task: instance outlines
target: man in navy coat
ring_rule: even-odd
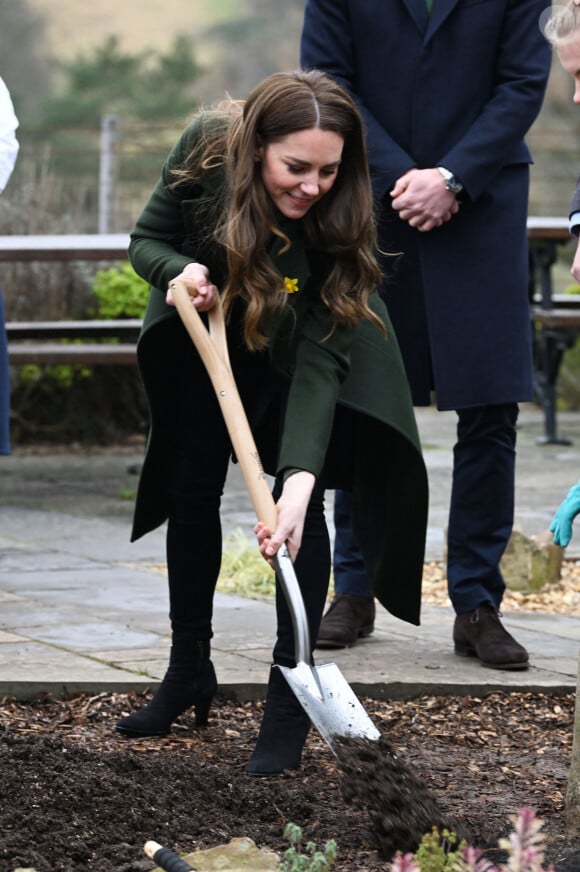
[[[570,0],[566,6],[555,6],[553,15],[550,6],[545,13],[548,17],[545,25],[544,34],[555,49],[562,68],[571,76],[574,84],[573,101],[576,105],[580,105],[580,8],[578,0]],[[570,489],[556,512],[549,529],[554,533],[554,543],[563,547],[567,547],[572,537],[573,522],[580,512],[580,481]],[[571,272],[576,281],[580,281],[580,176],[576,182],[569,217],[570,234],[578,239],[571,268]]]
[[[307,0],[302,37],[301,65],[328,71],[356,97],[365,119],[373,184],[378,210],[379,243],[383,256],[385,282],[382,289],[399,341],[416,405],[429,405],[434,390],[439,410],[456,410],[458,421],[448,533],[448,591],[456,614],[453,635],[456,654],[476,657],[487,667],[518,670],[528,666],[528,652],[502,627],[499,611],[505,587],[499,566],[513,524],[517,403],[532,399],[531,333],[528,304],[528,247],[526,230],[530,153],[523,139],[540,110],[550,67],[550,50],[537,24],[546,0]],[[349,497],[337,492],[338,517],[335,565],[336,596],[322,625],[319,645],[340,647],[372,631],[371,589],[360,589],[364,571],[347,523]],[[393,579],[393,585],[405,585],[405,579]]]

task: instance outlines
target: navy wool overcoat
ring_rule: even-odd
[[[302,40],[302,66],[327,70],[357,98],[365,119],[374,190],[381,209],[380,242],[394,257],[385,257],[386,284],[383,292],[399,341],[416,404],[428,404],[434,387],[440,409],[525,401],[532,398],[531,335],[528,301],[528,249],[526,227],[530,153],[523,139],[540,110],[550,66],[550,49],[537,24],[546,0],[435,0],[430,16],[424,0],[308,0]],[[390,207],[389,193],[395,181],[411,167],[426,168],[438,166],[449,168],[465,186],[459,213],[441,227],[425,233],[410,228]]]

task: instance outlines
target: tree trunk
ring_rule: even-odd
[[[579,702],[580,682],[580,654],[579,660],[573,730],[573,740],[571,760],[566,797],[566,823],[569,837],[576,839],[580,839],[580,706]]]

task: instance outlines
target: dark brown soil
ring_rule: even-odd
[[[109,872],[146,872],[155,866],[143,853],[143,845],[150,838],[180,853],[213,847],[243,835],[281,854],[289,846],[281,834],[286,821],[302,826],[304,837],[322,847],[332,837],[340,847],[335,872],[372,872],[388,868],[379,855],[395,832],[402,835],[411,818],[399,819],[384,803],[407,794],[385,794],[373,804],[374,790],[356,794],[348,765],[338,761],[314,731],[309,737],[300,771],[277,778],[252,778],[243,772],[258,731],[262,704],[216,700],[207,730],[195,731],[191,717],[184,715],[167,739],[126,740],[113,731],[115,720],[144,702],[137,695],[103,694],[57,701],[39,700],[25,704],[4,700],[0,705],[0,872],[11,872],[16,867],[34,867],[40,872],[80,872],[105,869]],[[417,825],[422,827],[433,809],[458,827],[496,863],[503,860],[496,842],[510,832],[513,818],[521,807],[531,807],[543,821],[548,841],[547,857],[559,872],[580,871],[580,846],[567,843],[564,834],[564,801],[572,741],[574,695],[494,693],[485,698],[429,697],[414,701],[361,700],[390,748],[411,780],[412,794],[420,784],[426,799]]]
[[[423,834],[431,832],[435,826],[441,834],[447,830],[456,832],[458,838],[469,837],[461,821],[452,819],[451,812],[445,812],[433,793],[426,785],[418,768],[409,764],[382,735],[378,741],[362,737],[343,737],[335,741],[334,747],[341,776],[341,796],[350,806],[367,811],[372,841],[381,857],[391,859],[398,850],[402,853],[413,852],[418,848]]]

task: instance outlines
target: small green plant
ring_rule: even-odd
[[[46,379],[64,390],[71,388],[75,380],[88,379],[92,377],[92,370],[88,365],[58,364],[47,365],[27,364],[20,368],[19,380],[22,385],[31,386],[39,383],[42,379]],[[61,344],[80,344],[83,340],[70,340],[62,339]]]
[[[466,842],[459,842],[455,833],[444,829],[441,835],[435,826],[430,833],[424,835],[420,845],[415,855],[415,859],[418,863],[421,872],[453,872],[458,851],[466,847]]]
[[[129,318],[141,318],[145,310],[149,293],[149,285],[136,274],[130,264],[126,262],[120,266],[100,271],[96,273],[92,291],[98,302],[97,310],[93,314],[104,319]],[[52,384],[57,389],[65,391],[71,389],[76,382],[93,378],[93,370],[90,366],[75,364],[43,365],[29,364],[20,369],[18,382],[24,386],[33,386],[45,381],[48,390]],[[82,344],[83,339],[61,339],[61,344]],[[102,340],[115,343],[115,339]]]
[[[149,294],[149,284],[137,275],[128,261],[120,265],[120,266],[98,271],[95,276],[92,290],[98,302],[97,316],[107,319],[132,318],[141,318],[145,311]]]
[[[436,828],[424,836],[416,853],[397,854],[388,868],[391,872],[555,872],[553,865],[543,866],[544,860],[545,838],[541,831],[543,823],[530,808],[522,808],[513,819],[514,829],[507,839],[501,839],[498,843],[499,848],[506,851],[508,857],[507,864],[495,865],[483,856],[483,850],[462,842],[457,845],[456,836],[444,830],[441,836]]]
[[[290,847],[285,851],[284,858],[278,868],[284,872],[324,872],[332,867],[337,856],[337,843],[333,840],[329,840],[326,844],[324,851],[318,851],[314,842],[308,842],[302,845],[302,828],[290,822],[284,827],[284,836],[290,843]]]

